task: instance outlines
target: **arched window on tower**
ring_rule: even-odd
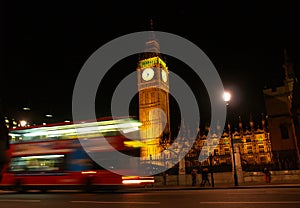
[[[289,139],[289,135],[288,128],[287,124],[281,124],[280,126],[280,130],[282,139]]]

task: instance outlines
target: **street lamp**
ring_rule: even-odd
[[[228,92],[224,92],[223,96],[224,102],[225,100],[227,107],[229,104],[229,102],[231,98],[231,94]]]
[[[20,126],[23,127],[27,126],[27,124],[28,124],[26,120],[21,120],[20,122]]]
[[[234,184],[236,186],[238,186],[238,179],[236,165],[235,153],[234,146],[234,141],[231,131],[230,124],[228,124],[229,131],[229,135],[231,143],[232,154],[233,164],[233,168]],[[229,102],[231,98],[231,94],[228,92],[224,92],[223,97],[223,98],[226,103],[227,109],[228,111],[229,106]]]

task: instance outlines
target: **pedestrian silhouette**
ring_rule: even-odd
[[[197,169],[193,169],[191,173],[192,179],[192,186],[195,186],[196,185],[197,173]]]
[[[209,180],[208,177],[208,168],[203,168],[202,173],[202,180],[200,186],[203,187],[204,187],[207,182],[210,186],[211,185]]]
[[[165,187],[167,184],[167,173],[165,172],[163,172],[163,183]]]
[[[271,179],[271,174],[268,168],[269,167],[265,167],[263,171],[264,175],[264,179],[265,183],[270,183]]]

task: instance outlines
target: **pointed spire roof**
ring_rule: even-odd
[[[147,41],[146,40],[145,47],[145,52],[142,57],[142,59],[145,59],[158,56],[161,58],[160,50],[160,46],[156,37],[154,29],[154,23],[153,19],[150,19],[150,28],[151,34]],[[150,51],[151,52],[146,52],[146,51]]]
[[[250,128],[253,132],[254,128],[254,123],[252,118],[252,114],[250,114],[250,118],[249,125],[250,123]]]
[[[266,130],[266,122],[264,113],[261,113],[262,117],[262,129],[265,130]]]
[[[289,55],[288,54],[286,47],[284,50],[284,60],[283,67],[285,71],[285,80],[293,80],[295,77],[294,69],[294,65]]]
[[[239,116],[239,131],[242,132],[243,132],[243,126],[241,118],[241,116]]]

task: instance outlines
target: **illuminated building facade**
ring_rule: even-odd
[[[139,119],[142,124],[141,129],[141,139],[146,144],[141,151],[141,158],[144,160],[150,160],[152,164],[158,163],[162,147],[160,146],[161,140],[169,136],[170,130],[170,121],[169,98],[169,74],[167,65],[161,56],[158,42],[157,42],[154,35],[146,43],[146,50],[152,52],[145,52],[138,63],[137,69],[138,81],[139,103]]]
[[[6,126],[8,129],[11,128],[15,128],[19,125],[18,124],[16,120],[12,118],[4,117]]]
[[[231,135],[233,138],[234,142],[238,143],[238,148],[240,153],[242,164],[243,166],[260,165],[270,164],[273,163],[273,158],[271,142],[270,137],[265,119],[263,117],[260,127],[254,129],[254,122],[250,119],[250,128],[243,129],[241,121],[239,123],[239,129],[237,129],[230,135],[228,131],[225,131],[221,133],[213,133],[211,138],[207,141],[207,134],[204,133],[202,134],[199,133],[195,143],[192,149],[186,157],[186,166],[191,167],[200,165],[201,166],[209,165],[209,154],[213,151],[213,160],[215,166],[230,165],[232,164],[231,157],[232,153],[231,142]],[[198,159],[200,153],[208,159],[199,164]]]

